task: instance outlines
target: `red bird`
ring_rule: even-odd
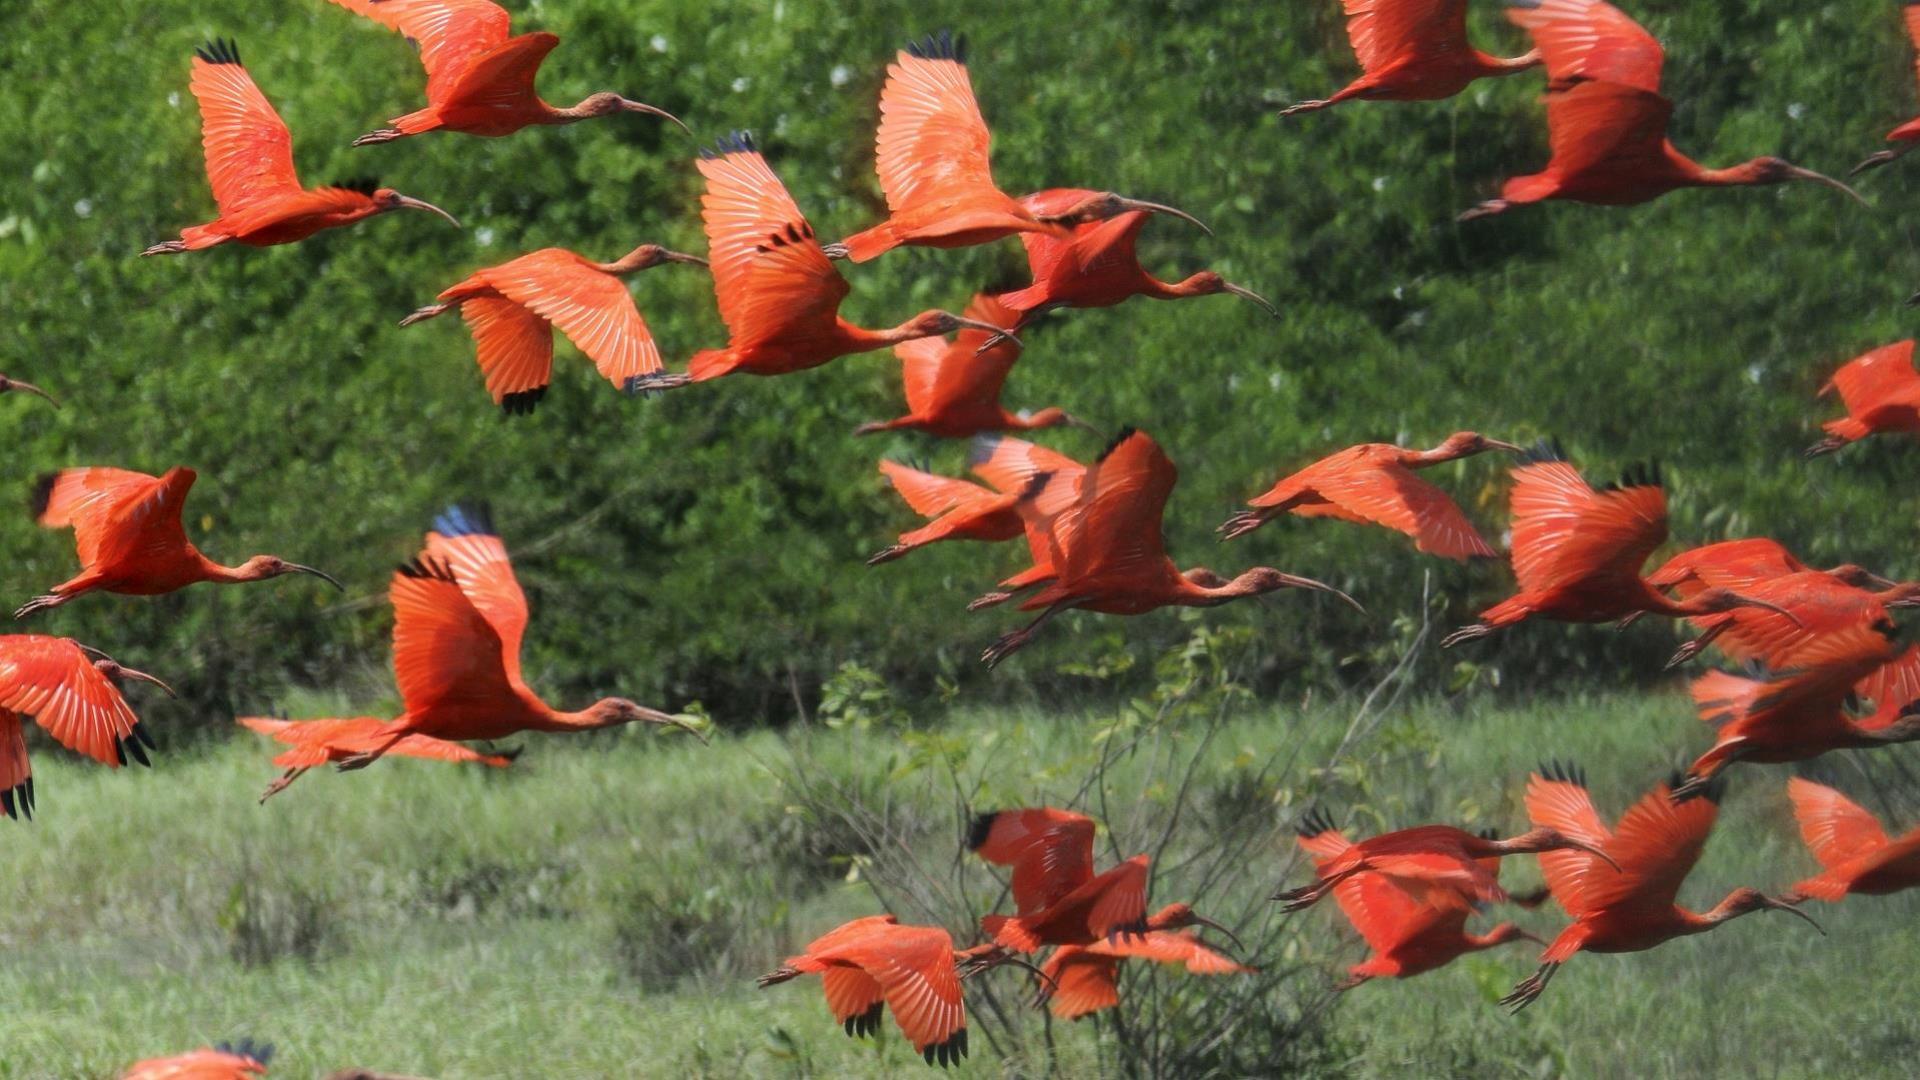
[[[1462,221],[1499,213],[1517,205],[1557,198],[1609,206],[1642,203],[1679,188],[1765,185],[1793,181],[1812,181],[1833,187],[1864,203],[1860,196],[1841,182],[1774,157],[1762,157],[1724,169],[1705,168],[1684,155],[1666,139],[1673,103],[1659,93],[1664,54],[1658,42],[1641,26],[1604,0],[1510,0],[1509,19],[1528,30],[1545,61],[1549,77],[1547,112],[1552,158],[1543,172],[1507,180],[1501,195],[1459,215]]]
[[[1035,215],[995,186],[990,165],[990,133],[976,101],[965,62],[965,40],[942,31],[897,53],[880,98],[881,119],[876,140],[878,177],[890,211],[889,219],[826,249],[828,257],[864,262],[902,245],[951,248],[979,245],[1027,231],[1066,236],[1065,226],[1107,219],[1131,211],[1165,212],[1193,219],[1173,208],[1106,193],[1090,193],[1059,212]]]
[[[1027,253],[1031,283],[1024,288],[1000,294],[996,299],[1019,316],[1015,330],[1047,310],[1058,308],[1089,308],[1113,306],[1133,296],[1170,300],[1226,293],[1246,298],[1277,317],[1278,312],[1270,302],[1248,288],[1228,282],[1216,271],[1202,270],[1174,283],[1157,279],[1141,266],[1136,251],[1136,239],[1152,213],[1171,213],[1211,233],[1196,219],[1171,207],[1129,210],[1105,220],[1075,226],[1066,238],[1043,232],[1024,232],[1019,235]],[[1098,193],[1080,189],[1051,189],[1021,197],[1019,204],[1037,218],[1066,213]]]
[[[1190,975],[1224,975],[1256,971],[1205,945],[1199,940],[1197,931],[1174,933],[1154,931],[1139,935],[1087,945],[1063,945],[1054,949],[1040,971],[1050,982],[1051,989],[1043,987],[1042,996],[1055,1018],[1073,1020],[1119,1005],[1118,970],[1121,960],[1131,958],[1167,964],[1183,964]]]
[[[73,528],[82,572],[17,608],[15,618],[61,605],[83,594],[99,591],[129,595],[159,595],[202,582],[225,584],[259,581],[295,572],[316,576],[343,590],[341,584],[325,572],[271,555],[257,555],[232,568],[210,560],[187,539],[180,519],[185,500],[198,474],[188,467],[174,467],[158,478],[124,469],[94,467],[69,469],[41,476],[32,491],[30,510],[35,521],[46,528]]]
[[[1746,538],[1713,543],[1686,550],[1674,556],[1647,578],[1648,584],[1661,589],[1687,589],[1693,586],[1741,588],[1779,577],[1806,572],[1812,569],[1781,544],[1769,538]],[[1854,564],[1841,564],[1823,572],[1856,588],[1888,588],[1895,584]]]
[[[113,768],[125,766],[129,760],[151,767],[145,749],[155,748],[155,744],[112,680],[127,678],[153,683],[172,696],[173,691],[157,678],[122,666],[98,652],[69,639],[36,635],[0,635],[0,811],[10,818],[30,817],[37,804],[23,722],[30,717],[61,745]]]
[[[930,474],[885,459],[879,464],[880,472],[915,512],[932,519],[927,525],[901,535],[897,542],[868,558],[867,565],[872,566],[897,559],[915,549],[938,541],[959,540],[1001,542],[1022,537],[1025,528],[1016,506],[1024,493],[1019,490],[1001,493],[967,481]]]
[[[1054,575],[1047,561],[1051,544],[1046,527],[1047,518],[1076,504],[1085,467],[1071,458],[1020,439],[998,435],[975,437],[969,459],[973,470],[999,491],[1029,494],[1032,510],[1020,514],[1031,566],[1000,583],[1000,591],[989,593],[968,604],[971,611],[1004,602],[1019,592],[1051,581]]]
[[[1788,781],[1788,792],[1804,842],[1824,871],[1795,885],[1786,898],[1791,903],[1807,897],[1835,903],[1850,894],[1885,895],[1920,885],[1920,826],[1892,840],[1872,814],[1829,787],[1795,776]]]
[[[329,763],[340,763],[357,754],[370,752],[383,742],[387,722],[376,717],[310,721],[297,721],[264,717],[238,717],[237,722],[248,729],[270,737],[290,748],[275,756],[272,763],[286,770],[258,798],[262,804],[313,767]],[[482,754],[461,744],[422,735],[408,735],[383,751],[387,754],[462,763],[475,763],[497,768],[505,768],[519,755],[517,750],[501,754]]]
[[[667,111],[608,92],[595,93],[571,108],[558,108],[538,98],[534,85],[540,65],[561,39],[545,31],[511,37],[509,13],[488,0],[333,0],[336,4],[400,32],[416,48],[427,73],[428,107],[390,120],[390,126],[359,137],[353,146],[380,143],[439,129],[490,137],[504,136],[533,125],[562,125],[626,111],[649,114],[669,120],[686,130],[686,125]]]
[[[1402,891],[1415,901],[1443,909],[1469,911],[1480,904],[1508,901],[1509,896],[1497,881],[1497,860],[1505,856],[1575,849],[1612,861],[1593,841],[1542,826],[1508,840],[1492,839],[1449,826],[1429,825],[1399,830],[1352,843],[1317,864],[1315,880],[1306,886],[1275,893],[1272,899],[1283,903],[1283,912],[1306,909],[1356,875],[1370,875]],[[1303,827],[1325,832],[1326,818],[1318,818]]]
[[[1541,64],[1540,49],[1507,60],[1475,50],[1467,41],[1467,0],[1343,0],[1349,40],[1363,71],[1360,77],[1327,99],[1304,101],[1280,111],[1281,116],[1322,109],[1350,99],[1406,101],[1429,101],[1453,97],[1479,78],[1513,75]]]
[[[196,51],[190,88],[200,107],[206,170],[220,214],[213,222],[183,229],[180,239],[152,244],[141,255],[172,254],[235,242],[257,247],[297,242],[325,229],[345,226],[380,213],[406,208],[431,211],[458,227],[458,221],[438,207],[368,181],[357,181],[311,189],[302,188],[294,167],[290,132],[242,65],[234,42],[213,41]]]
[[[1288,512],[1305,517],[1327,516],[1353,522],[1379,524],[1416,538],[1416,549],[1450,559],[1495,558],[1498,554],[1485,542],[1457,506],[1441,489],[1413,475],[1416,470],[1496,449],[1522,454],[1520,447],[1465,430],[1452,435],[1432,450],[1416,451],[1381,443],[1356,445],[1322,459],[1279,481],[1267,492],[1247,502],[1254,510],[1237,513],[1218,528],[1224,540],[1235,539]]]
[[[1033,968],[994,944],[956,951],[949,933],[941,928],[900,925],[892,914],[855,919],[811,942],[802,953],[756,981],[761,989],[809,974],[820,974],[830,1009],[851,1037],[877,1034],[882,1014],[890,1005],[897,1025],[928,1064],[953,1065],[965,1058],[969,1049],[961,981],[1006,962]]]
[[[1061,611],[1072,608],[1131,616],[1169,605],[1208,607],[1285,588],[1305,588],[1331,593],[1364,612],[1350,596],[1322,582],[1259,566],[1225,582],[1203,567],[1183,574],[1165,554],[1161,525],[1166,500],[1177,480],[1177,469],[1149,436],[1126,427],[1081,478],[1077,502],[1050,515],[1034,496],[1020,503],[1021,512],[1044,524],[1050,543],[1045,572],[1037,559],[1033,571],[1050,576],[1046,586],[1023,602],[1022,609],[1042,612],[1030,625],[1002,636],[982,656],[990,668],[1030,642],[1040,627]]]
[[[1573,921],[1544,952],[1540,968],[1500,1001],[1517,1013],[1538,998],[1560,966],[1578,952],[1618,953],[1644,951],[1679,936],[1703,933],[1735,917],[1759,910],[1781,910],[1814,921],[1788,904],[1749,888],[1735,889],[1710,911],[1698,913],[1676,906],[1677,891],[1699,857],[1717,815],[1718,787],[1708,787],[1701,797],[1675,803],[1667,783],[1657,786],[1624,814],[1610,834],[1593,806],[1584,775],[1577,767],[1549,764],[1531,776],[1525,799],[1529,815],[1536,825],[1553,828],[1603,849],[1619,867],[1618,873],[1601,866],[1596,856],[1568,850],[1544,854],[1539,858],[1551,894]]]
[[[1837,389],[1849,415],[1823,424],[1828,436],[1804,451],[1809,459],[1834,452],[1850,443],[1874,434],[1903,434],[1920,436],[1920,375],[1913,366],[1915,340],[1909,339],[1872,350],[1842,366],[1819,392],[1823,398]]]
[[[1373,978],[1407,978],[1442,967],[1465,954],[1524,939],[1543,945],[1547,942],[1510,922],[1501,922],[1484,934],[1469,933],[1464,926],[1473,908],[1454,902],[1439,904],[1418,898],[1381,873],[1364,872],[1345,877],[1332,891],[1344,915],[1365,940],[1373,955],[1348,969],[1348,979],[1336,988],[1343,992]],[[1353,846],[1323,813],[1310,814],[1297,828],[1299,846],[1315,859],[1317,872],[1324,873]],[[1496,857],[1477,861],[1497,881],[1500,863]]]
[[[61,407],[59,401],[43,390],[32,384],[0,374],[0,394],[17,391],[33,394],[48,401],[57,409]]]
[[[991,431],[1030,430],[1062,425],[1092,428],[1057,407],[1047,407],[1030,414],[1011,414],[999,403],[1003,384],[1022,352],[1016,339],[976,329],[962,329],[950,344],[938,338],[922,338],[895,345],[894,352],[901,361],[908,414],[890,421],[863,423],[855,431],[856,436],[897,429],[916,429],[941,438],[962,438]],[[1020,316],[993,297],[977,293],[966,309],[965,316],[985,325],[1017,326]]]
[[[1893,148],[1877,152],[1869,156],[1852,170],[1851,176],[1889,163],[1903,156],[1920,144],[1920,118],[1916,118],[1896,128],[1886,136],[1886,141],[1896,144]],[[1908,39],[1920,50],[1920,3],[1910,0],[1901,7]],[[1916,72],[1920,74],[1920,57],[1916,57]]]
[[[1640,577],[1640,568],[1667,536],[1666,499],[1655,467],[1631,467],[1619,483],[1595,491],[1567,461],[1557,446],[1544,442],[1528,452],[1524,463],[1513,470],[1511,549],[1519,593],[1480,613],[1480,622],[1458,630],[1442,641],[1443,648],[1492,634],[1495,630],[1536,617],[1583,623],[1616,621],[1637,611],[1675,617],[1724,612],[1748,605],[1784,612],[1783,608],[1724,589],[1706,589],[1684,600],[1674,601]]]
[[[999,333],[1003,328],[933,309],[894,328],[876,331],[855,326],[839,316],[838,307],[850,289],[822,252],[812,228],[756,148],[749,133],[736,132],[702,154],[697,166],[709,185],[701,202],[719,309],[731,337],[727,348],[695,352],[685,374],[656,374],[636,380],[637,389],[666,389],[732,374],[779,375],[814,368],[839,357],[892,346],[918,338],[935,337],[966,327]]]
[[[250,1040],[242,1040],[235,1044],[221,1043],[184,1054],[135,1062],[120,1080],[252,1080],[266,1075],[275,1050],[271,1044],[257,1044]]]
[[[706,260],[646,243],[615,262],[598,263],[562,248],[546,248],[477,272],[440,293],[436,303],[418,309],[399,323],[404,327],[459,308],[477,345],[477,361],[493,400],[507,415],[529,415],[546,392],[551,380],[554,327],[558,326],[615,386],[630,392],[644,376],[661,371],[660,351],[620,277],[670,262],[706,266]]]
[[[529,613],[506,550],[485,509],[455,506],[437,517],[420,553],[394,573],[389,592],[396,616],[393,636],[394,668],[404,712],[372,735],[355,734],[354,745],[373,744],[339,759],[340,770],[363,768],[417,734],[455,741],[489,741],[528,731],[561,733],[597,730],[636,722],[682,728],[706,740],[688,721],[620,698],[607,697],[578,712],[560,712],[542,701],[525,682],[520,665],[520,648]],[[290,729],[280,741],[326,746],[296,729]]]

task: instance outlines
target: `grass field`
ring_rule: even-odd
[[[0,908],[0,973],[11,993],[0,1037],[0,1077],[105,1076],[137,1057],[245,1034],[278,1043],[286,1076],[353,1064],[444,1077],[670,1075],[917,1075],[922,1067],[889,1027],[877,1047],[844,1038],[810,982],[756,991],[750,978],[840,918],[876,909],[865,875],[789,781],[887,793],[887,816],[927,863],[993,901],[997,882],[971,859],[955,865],[959,782],[982,806],[1071,796],[1112,713],[957,715],[931,731],[814,727],[724,739],[711,748],[652,734],[535,742],[505,773],[394,761],[355,776],[311,775],[262,809],[253,798],[270,773],[264,746],[245,740],[163,754],[154,772],[112,772],[42,755],[39,821],[11,827],[0,863],[11,901]],[[1415,981],[1370,984],[1335,1001],[1312,1037],[1311,1071],[1360,1075],[1899,1075],[1920,1045],[1920,1023],[1899,958],[1920,950],[1913,898],[1869,898],[1817,911],[1831,937],[1782,916],[1758,915],[1644,956],[1576,958],[1529,1014],[1509,1019],[1492,1002],[1532,966],[1526,945],[1480,955]],[[1207,807],[1156,865],[1171,867],[1217,843],[1209,822],[1251,810],[1237,835],[1258,836],[1243,886],[1208,898],[1251,942],[1272,918],[1257,896],[1297,867],[1280,827],[1315,800],[1367,828],[1434,818],[1514,827],[1526,768],[1547,754],[1587,760],[1597,801],[1612,815],[1700,738],[1677,695],[1488,709],[1421,703],[1385,711],[1330,763],[1353,708],[1254,706],[1200,745],[1199,728],[1163,731],[1107,772],[1108,821],[1153,817],[1172,797],[1155,763],[1199,758],[1190,806]],[[1735,883],[1780,890],[1810,867],[1787,818],[1780,768],[1738,773],[1713,842],[1681,901],[1704,908]],[[1115,1050],[1112,1026],[1086,1023],[1021,1033],[999,1053],[979,1038],[962,1075],[1043,1074],[1049,1038],[1057,1076],[1094,1076]],[[1305,966],[1271,993],[1310,999],[1358,952],[1331,906],[1295,918],[1262,963]],[[1274,749],[1331,766],[1248,779]],[[1205,1010],[1223,987],[1184,981],[1182,1002]],[[1864,793],[1853,762],[1836,758],[1822,774]],[[1550,907],[1517,918],[1549,934],[1560,919]],[[1155,903],[1177,898],[1164,876]],[[1015,971],[988,976],[1013,991]]]

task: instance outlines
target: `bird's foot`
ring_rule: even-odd
[[[888,430],[886,422],[867,422],[856,427],[852,433],[856,436],[862,436]]]
[[[1670,794],[1670,802],[1676,805],[1686,802],[1705,793],[1713,779],[1713,775],[1702,775],[1688,774],[1679,785],[1672,787]]]
[[[842,260],[849,257],[849,247],[844,243],[837,242],[823,245],[821,249],[824,255],[830,260]]]
[[[1266,520],[1256,511],[1241,511],[1231,516],[1216,529],[1222,542],[1233,540],[1258,528]]]
[[[1509,1009],[1510,1014],[1516,1014],[1534,1002],[1545,989],[1558,965],[1557,963],[1545,963],[1535,973],[1518,983],[1509,994],[1499,1000],[1498,1004]]]
[[[623,388],[628,395],[646,395],[682,387],[692,382],[691,376],[685,373],[656,372],[629,378]]]
[[[1370,980],[1371,976],[1350,974],[1347,978],[1336,984],[1331,988],[1334,993],[1343,993],[1357,987]]]
[[[305,769],[288,769],[283,775],[271,782],[265,789],[259,797],[258,804],[263,805],[271,797],[286,789]]]
[[[1462,223],[1502,213],[1512,205],[1504,199],[1491,199],[1483,202],[1478,205],[1463,212],[1457,216],[1456,221]]]
[[[381,128],[363,135],[355,139],[350,145],[357,147],[382,143],[393,141],[404,137],[406,133],[394,128]]]
[[[1670,671],[1687,663],[1699,655],[1705,649],[1705,645],[1699,638],[1683,643],[1670,658],[1662,670]]]
[[[31,599],[15,610],[14,617],[20,619],[36,612],[59,606],[67,602],[71,598],[57,594],[45,594]]]
[[[981,659],[989,669],[995,668],[1010,655],[1030,643],[1034,636],[1033,631],[1029,628],[1012,631],[1003,635],[983,651]]]
[[[1002,591],[996,591],[984,594],[970,602],[966,607],[969,612],[976,611],[1003,603],[1012,598],[1013,593]]]
[[[1324,895],[1327,887],[1325,882],[1317,881],[1309,885],[1294,889],[1277,892],[1270,899],[1282,903],[1282,913],[1291,913],[1310,907]]]
[[[1812,460],[1822,456],[1836,452],[1846,445],[1846,441],[1838,438],[1828,437],[1808,447],[1803,453],[1803,459]],[[1909,300],[1910,305],[1920,299],[1920,294],[1916,294],[1915,298]]]
[[[900,558],[911,549],[908,545],[897,543],[874,554],[866,560],[866,566],[876,566]]]
[[[1850,170],[1847,176],[1852,177],[1873,169],[1889,164],[1902,156],[1913,147],[1909,146],[1896,150],[1883,150],[1870,155]]]
[[[1613,625],[1616,632],[1620,632],[1626,630],[1643,617],[1647,613],[1640,611],[1636,611],[1628,614],[1620,619]]]
[[[1495,627],[1481,623],[1476,623],[1457,630],[1442,640],[1441,645],[1443,649],[1451,648],[1467,641],[1475,640],[1489,636],[1494,632]]]
[[[1328,107],[1332,102],[1325,99],[1314,99],[1300,102],[1280,110],[1278,116],[1286,117],[1306,112],[1315,111]]]
[[[172,240],[153,244],[141,252],[141,257],[168,254],[182,253],[189,250],[183,240]]]
[[[404,327],[439,316],[449,310],[453,305],[446,303],[436,303],[419,308],[401,320],[398,325]]]
[[[336,765],[336,770],[341,772],[354,771],[366,768],[379,758],[381,754],[374,751],[364,751],[349,756],[340,760]]]

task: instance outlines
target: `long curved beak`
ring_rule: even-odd
[[[1263,308],[1271,317],[1279,318],[1279,312],[1274,304],[1252,290],[1242,286],[1228,282],[1221,285],[1224,291],[1243,298]]]
[[[660,260],[667,262],[675,262],[709,268],[710,264],[705,258],[689,254],[670,251],[661,251]]]
[[[1525,448],[1505,441],[1483,437],[1484,444],[1489,448],[1519,454],[1525,453]]]
[[[1010,342],[1016,347],[1024,350],[1024,344],[1012,330],[978,320],[955,316],[956,321],[959,326],[986,331],[990,336],[976,351],[976,355],[997,346],[1003,342]]]
[[[149,683],[157,686],[171,698],[177,699],[177,694],[168,684],[155,676],[108,661],[115,668],[111,673],[119,676]]]
[[[459,222],[451,215],[442,209],[428,202],[408,196],[402,195],[397,198],[397,205],[401,207],[427,211],[435,214],[443,218],[457,228],[461,227]]]
[[[621,98],[620,107],[625,111],[642,113],[656,116],[672,122],[688,134],[692,134],[690,128],[676,116],[662,109],[639,102]]]
[[[1598,846],[1581,841],[1571,841],[1570,846],[1593,855],[1607,863],[1614,868],[1617,873],[1623,869],[1616,860]]]
[[[674,726],[686,731],[700,741],[704,745],[711,745],[709,738],[700,728],[685,718],[677,715],[660,713],[648,717],[650,722],[666,726]]]
[[[1168,215],[1173,216],[1188,222],[1198,228],[1206,235],[1212,236],[1213,232],[1206,224],[1196,217],[1180,209],[1167,205],[1124,197],[1118,197],[1117,202],[1122,212],[1134,211]]]
[[[1279,576],[1286,586],[1325,592],[1333,595],[1344,601],[1362,614],[1366,614],[1366,609],[1347,593],[1323,582],[1314,579],[1283,573]]]
[[[1826,932],[1819,922],[1797,907],[1778,899],[1768,897],[1764,899],[1766,908],[1788,912],[1805,920],[1811,925],[1823,936],[1827,936]]]
[[[1872,206],[1858,192],[1843,182],[1815,171],[1794,166],[1788,168],[1787,173],[1791,179],[1820,183],[1845,193],[1863,206]]]
[[[1736,599],[1741,602],[1741,606],[1757,607],[1769,610],[1781,615],[1789,620],[1797,627],[1805,627],[1803,621],[1791,611],[1777,604],[1751,597],[1736,594]]]
[[[22,391],[41,397],[49,402],[56,408],[61,408],[60,402],[51,395],[34,385],[20,380],[0,376],[0,385],[4,385],[8,389]]]
[[[1209,918],[1195,914],[1192,918],[1195,924],[1218,931],[1228,937],[1233,943],[1236,951],[1244,951],[1243,943],[1231,929]]]
[[[285,563],[287,569],[292,572],[300,572],[321,578],[341,592],[345,591],[343,584],[332,576],[316,568],[299,564]]]

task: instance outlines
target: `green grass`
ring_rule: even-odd
[[[0,868],[12,901],[0,909],[0,971],[11,1001],[0,1035],[0,1076],[106,1076],[135,1058],[245,1034],[279,1043],[286,1076],[353,1064],[439,1076],[875,1075],[921,1068],[891,1030],[877,1047],[844,1038],[809,982],[756,991],[750,977],[841,918],[875,909],[861,863],[832,857],[836,842],[785,779],[887,792],[892,822],[937,874],[951,866],[958,821],[952,783],[987,782],[973,797],[982,806],[1069,796],[1112,714],[960,714],[932,732],[816,728],[727,739],[710,748],[642,733],[574,740],[541,739],[506,773],[395,761],[354,776],[314,774],[262,809],[252,799],[271,773],[262,744],[246,741],[161,756],[154,772],[112,772],[40,753],[41,818],[7,828]],[[1575,958],[1531,1012],[1509,1019],[1492,1002],[1532,965],[1525,945],[1481,955],[1413,981],[1369,984],[1335,1003],[1316,1059],[1326,1071],[1515,1074],[1895,1074],[1920,1042],[1898,959],[1920,947],[1910,896],[1817,908],[1829,938],[1781,915],[1758,915],[1645,955]],[[1553,753],[1586,761],[1602,812],[1613,815],[1700,738],[1677,695],[1485,709],[1427,703],[1389,712],[1328,770],[1301,768],[1272,785],[1249,782],[1254,764],[1277,749],[1323,763],[1351,715],[1346,707],[1260,708],[1225,727],[1202,754],[1187,827],[1161,866],[1223,841],[1206,830],[1228,801],[1253,804],[1240,835],[1262,837],[1241,885],[1210,900],[1252,939],[1273,916],[1256,896],[1297,867],[1280,827],[1315,800],[1369,828],[1432,819],[1518,826],[1517,797],[1530,763]],[[1738,772],[1714,839],[1681,901],[1704,908],[1736,883],[1780,890],[1810,868],[1785,810],[1783,769]],[[1198,726],[1154,735],[1109,771],[1107,818],[1131,842],[1173,799],[1166,766],[1195,751]],[[1359,953],[1331,906],[1288,923],[1266,965],[1307,964],[1277,995],[1310,995]],[[1061,1075],[1094,1075],[1115,1033],[1087,1024],[1053,1029]],[[963,1076],[1042,1066],[1038,1028],[1029,1025],[1007,1059],[979,1040]],[[957,880],[991,904],[997,884],[982,867],[962,863]],[[1212,1007],[1221,988],[1181,980],[1184,1006]],[[1850,759],[1835,759],[1825,773],[1863,791]],[[1549,934],[1560,916],[1547,908],[1517,918]],[[1179,878],[1156,885],[1156,902],[1174,900]]]

